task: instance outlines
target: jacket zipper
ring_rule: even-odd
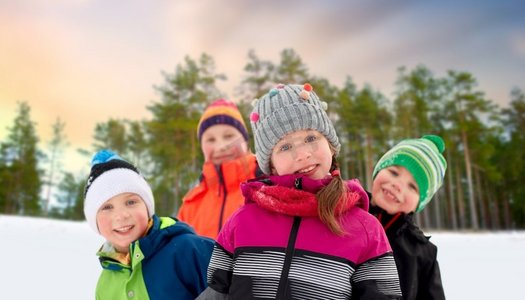
[[[289,281],[288,283],[288,279],[291,263],[294,255],[295,249],[295,245],[299,228],[302,218],[297,216],[294,219],[289,238],[285,253],[285,258],[277,291],[277,295],[276,299],[286,299],[288,287]]]
[[[220,165],[216,168],[219,178],[219,190],[222,188],[223,193],[222,202],[219,218],[218,227],[217,233],[219,233],[222,228],[223,224],[223,218],[227,197],[227,191],[222,172],[222,165]]]

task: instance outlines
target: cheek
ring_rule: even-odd
[[[111,217],[107,214],[97,214],[96,220],[99,231],[103,236],[108,232],[109,232],[113,229],[111,228],[112,224]]]
[[[271,160],[270,165],[271,163],[271,173],[274,175],[282,175],[283,171],[284,168],[285,170],[285,160],[284,162],[281,158],[282,155],[276,155],[272,154],[270,160]]]
[[[418,194],[414,192],[407,196],[404,205],[403,210],[405,213],[409,213],[415,211],[419,202],[419,194]]]
[[[213,152],[213,145],[207,144],[202,144],[201,147],[201,149],[205,159],[205,161],[209,161]]]

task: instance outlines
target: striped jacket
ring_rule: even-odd
[[[359,184],[354,181],[347,183],[350,190],[358,190],[360,197],[358,204],[350,208],[341,215],[341,223],[347,233],[342,236],[336,235],[315,216],[295,216],[277,212],[260,206],[247,197],[247,203],[237,211],[225,225],[217,239],[208,270],[208,283],[210,288],[219,293],[226,294],[233,299],[399,299],[401,295],[396,267],[388,241],[378,220],[368,213],[368,198]],[[286,193],[281,193],[281,197],[287,197]],[[290,193],[293,188],[289,187]]]

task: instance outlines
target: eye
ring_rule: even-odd
[[[398,171],[392,168],[391,168],[389,169],[388,169],[392,176],[393,175],[395,177],[396,177],[400,174],[397,172]]]
[[[305,138],[305,142],[308,143],[314,142],[317,141],[318,137],[315,135],[309,135]]]
[[[284,144],[283,144],[279,147],[279,151],[281,152],[290,150],[292,147],[292,145],[288,143]]]
[[[131,198],[126,201],[126,205],[130,206],[134,205],[138,203],[138,200],[135,198]]]
[[[232,134],[225,134],[224,137],[224,139],[228,139],[227,140],[232,138],[235,136]]]
[[[208,143],[213,143],[215,140],[215,138],[213,137],[209,137],[204,140]]]
[[[104,211],[105,211],[109,210],[113,208],[113,205],[109,204],[105,204],[101,206],[99,210]]]
[[[418,193],[419,193],[418,186],[414,183],[410,183],[409,186],[409,188]]]

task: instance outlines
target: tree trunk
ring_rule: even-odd
[[[371,190],[372,184],[372,173],[374,166],[374,164],[372,160],[372,138],[370,134],[366,133],[365,134],[365,145],[364,149],[365,161],[365,172],[366,186],[368,190]]]
[[[434,228],[439,229],[441,229],[442,225],[441,224],[441,202],[443,197],[442,196],[442,189],[440,189],[435,195],[435,199],[433,200],[434,204],[433,203],[434,215],[434,219],[435,217],[434,224]]]
[[[50,166],[48,179],[47,186],[46,197],[44,203],[44,208],[43,206],[45,216],[48,216],[50,200],[51,196],[51,192],[53,185],[53,179],[54,175],[56,150],[54,149],[53,148],[50,162]]]
[[[476,168],[474,172],[474,177],[476,184],[476,192],[478,199],[479,209],[480,213],[480,217],[479,224],[481,229],[486,229],[490,228],[488,223],[490,222],[489,218],[485,204],[486,202],[486,197],[481,191],[480,169]]]
[[[449,215],[451,219],[452,228],[453,230],[457,230],[458,228],[457,211],[456,199],[453,191],[454,189],[453,179],[454,177],[454,172],[449,171],[447,175],[448,179],[448,186],[449,208]],[[447,161],[448,161],[451,166],[452,164],[452,160],[451,156],[450,151],[447,151]]]
[[[465,165],[467,177],[467,186],[468,190],[469,204],[471,227],[475,230],[479,229],[477,213],[475,202],[472,177],[472,167],[471,165],[469,148],[467,135],[465,130],[462,130],[461,137],[462,135],[462,142],[464,149],[464,153]]]
[[[456,187],[458,204],[460,228],[458,229],[465,229],[466,227],[465,209],[464,204],[463,190],[461,182],[461,174],[460,170],[459,163],[455,163],[456,179]]]

